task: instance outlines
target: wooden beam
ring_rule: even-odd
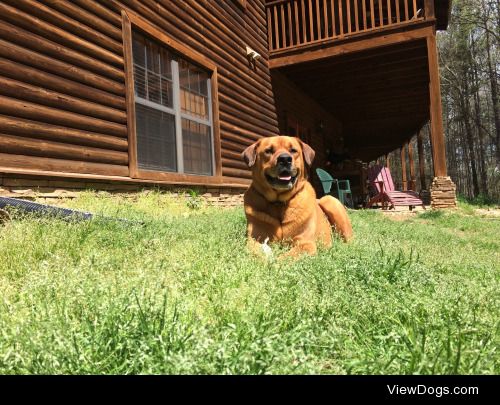
[[[445,150],[444,133],[442,118],[442,110],[439,73],[438,56],[435,33],[431,32],[427,37],[428,54],[429,62],[429,72],[430,80],[429,84],[430,104],[430,117],[431,121],[430,128],[434,174],[435,177],[445,177],[447,173]]]
[[[412,191],[416,191],[416,181],[414,164],[414,160],[413,147],[411,141],[409,141],[408,144],[409,167],[410,175],[410,188]]]
[[[402,145],[400,152],[401,159],[402,177],[403,190],[405,191],[408,189],[407,184],[406,162],[406,155],[405,151],[406,143]]]
[[[427,189],[426,185],[425,172],[425,158],[423,146],[423,134],[421,129],[418,133],[417,138],[418,157],[419,159],[419,172],[420,178],[421,190],[425,190]]]

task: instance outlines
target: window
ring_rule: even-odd
[[[138,169],[151,171],[170,172],[208,176],[213,176],[215,171],[214,138],[212,112],[211,73],[192,63],[185,58],[138,32],[132,30],[132,51],[135,104],[137,163]]]

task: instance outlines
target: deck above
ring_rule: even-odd
[[[370,48],[375,42],[369,40],[395,32],[405,32],[425,22],[439,29],[446,29],[451,1],[440,1],[434,7],[434,0],[278,0],[267,2],[266,8],[268,27],[268,44],[270,52],[270,67],[275,68],[297,63],[301,63],[335,54],[333,49],[344,43],[357,43],[359,50]],[[344,51],[340,50],[336,54]]]

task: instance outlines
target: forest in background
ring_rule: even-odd
[[[451,18],[448,30],[438,33],[438,43],[440,59],[441,86],[448,172],[457,187],[457,193],[467,199],[500,203],[500,131],[499,74],[500,0],[454,0]],[[432,164],[428,125],[423,128],[426,183],[428,189],[432,181]],[[391,170],[396,183],[402,186],[401,161],[400,149],[389,154]],[[412,143],[416,167],[418,162],[417,145],[417,137],[413,137]],[[415,178],[418,192],[421,184],[418,167],[415,168]],[[407,178],[410,179],[408,153],[406,153]]]

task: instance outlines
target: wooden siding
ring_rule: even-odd
[[[0,169],[52,171],[83,174],[129,176],[124,60],[121,11],[130,10],[175,40],[181,42],[212,62],[217,67],[222,171],[226,182],[251,178],[240,156],[241,150],[260,137],[279,134],[276,111],[268,64],[267,32],[264,0],[247,1],[243,8],[239,2],[212,1],[130,0],[75,0],[71,2],[52,0],[5,0],[0,3]],[[263,55],[252,68],[246,56],[246,45]]]

